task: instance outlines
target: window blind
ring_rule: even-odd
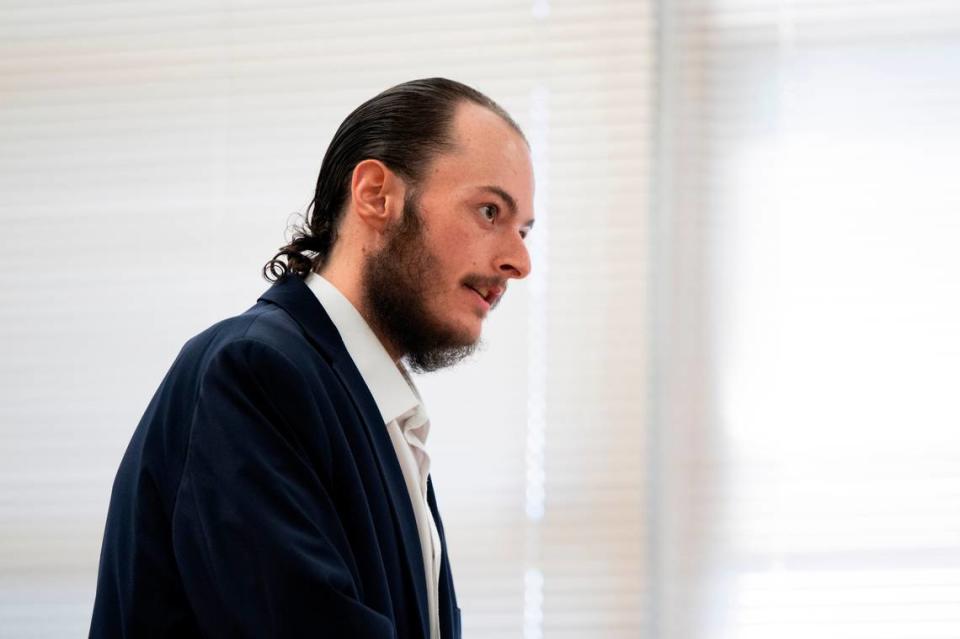
[[[485,351],[467,366],[418,380],[434,424],[429,445],[467,637],[635,637],[645,619],[643,457],[645,453],[646,253],[652,131],[653,19],[650,2],[509,1],[437,3],[171,0],[121,3],[7,0],[0,5],[0,281],[3,286],[0,431],[0,629],[15,637],[74,637],[88,628],[109,489],[124,448],[145,406],[183,342],[210,324],[248,308],[265,287],[258,269],[284,241],[284,229],[308,203],[326,145],[343,116],[364,100],[390,85],[417,77],[443,75],[475,85],[513,113],[531,138],[538,180],[533,276],[512,289],[488,323]]]
[[[655,637],[719,637],[943,638],[960,636],[960,440],[956,426],[960,408],[952,388],[958,350],[959,192],[954,176],[960,132],[954,113],[960,98],[960,12],[953,2],[717,1],[664,2],[660,11],[660,95],[656,226],[664,241],[652,258],[662,269],[655,296],[654,462],[657,575]]]

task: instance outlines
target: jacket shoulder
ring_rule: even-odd
[[[186,341],[178,357],[178,363],[203,372],[208,369],[212,361],[230,352],[247,351],[281,357],[297,369],[313,368],[326,362],[322,352],[308,339],[301,326],[283,309],[268,302],[260,302],[243,313],[220,321]]]

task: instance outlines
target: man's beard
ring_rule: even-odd
[[[375,330],[402,354],[408,365],[414,372],[431,372],[457,363],[476,351],[479,342],[445,324],[428,309],[428,300],[439,292],[436,287],[441,283],[436,256],[425,247],[423,233],[423,222],[416,203],[416,196],[412,195],[405,199],[402,219],[389,228],[385,246],[365,260],[362,274],[364,307]]]

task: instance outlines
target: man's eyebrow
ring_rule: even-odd
[[[503,200],[505,201],[512,215],[517,215],[517,206],[515,198],[502,188],[495,185],[486,185],[479,188],[482,189],[480,190],[491,192],[499,196]],[[524,226],[527,230],[532,229],[535,220],[531,219]]]

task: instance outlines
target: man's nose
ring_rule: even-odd
[[[519,279],[525,278],[530,272],[531,268],[530,258],[528,249],[522,238],[518,235],[511,239],[498,260],[498,269],[505,277]]]

